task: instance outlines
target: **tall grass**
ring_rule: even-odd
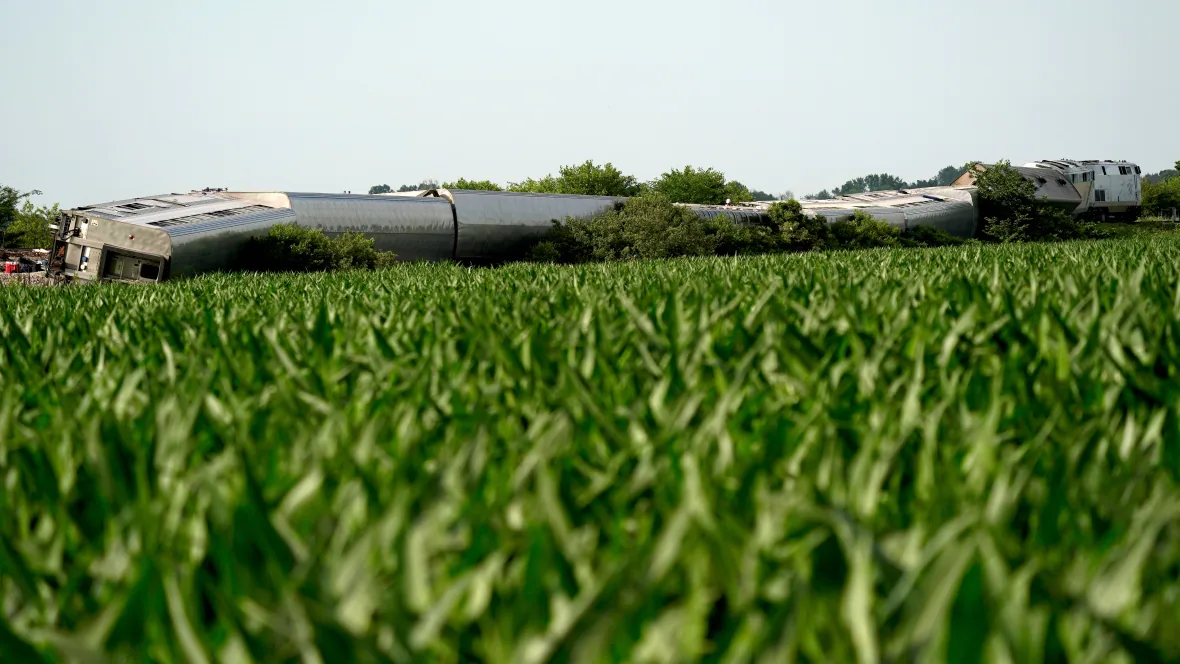
[[[558,267],[520,264],[494,270],[402,264],[381,272],[201,278],[147,287],[0,288],[0,658],[4,661],[376,662],[823,661],[1146,661],[1180,657],[1180,376],[1180,239],[1163,235],[1105,242],[894,250]]]

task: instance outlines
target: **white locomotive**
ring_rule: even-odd
[[[1140,166],[1126,161],[1057,159],[1033,162],[1025,165],[1026,167],[1051,169],[1064,174],[1079,192],[1082,202],[1073,213],[1078,216],[1100,220],[1125,218],[1138,219],[1142,199]]]

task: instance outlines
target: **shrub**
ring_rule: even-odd
[[[725,256],[766,254],[781,251],[782,242],[778,236],[776,227],[765,225],[738,225],[726,216],[719,215],[705,220],[704,224],[707,233],[714,238],[715,244],[714,250],[716,254]]]
[[[807,251],[828,249],[834,246],[834,240],[829,222],[822,216],[818,215],[810,217],[804,214],[801,204],[794,199],[772,204],[769,210],[769,218],[775,225],[781,240],[781,248],[790,251]]]
[[[900,236],[900,242],[902,246],[919,247],[931,247],[961,245],[967,243],[968,239],[951,235],[943,230],[928,226],[919,226],[903,231]]]
[[[873,217],[868,213],[857,209],[852,216],[831,224],[831,232],[839,247],[845,249],[883,247],[891,247],[900,245],[900,229]]]
[[[628,200],[621,211],[623,235],[626,242],[638,258],[664,258],[680,256],[693,256],[714,255],[717,247],[717,234],[708,232],[705,221],[691,209],[675,205],[664,197],[652,196]]]
[[[546,240],[538,243],[529,251],[529,260],[534,262],[549,263],[553,263],[560,262],[562,258],[561,253],[554,242],[550,240]]]
[[[361,233],[349,231],[331,240],[334,252],[334,268],[339,269],[374,269],[378,267],[384,253],[376,251],[374,240]]]
[[[564,221],[557,221],[543,245],[534,246],[530,255],[535,260],[549,260],[570,263],[641,258],[714,255],[723,244],[730,243],[740,236],[731,220],[720,218],[705,221],[691,209],[676,205],[664,197],[656,195],[632,198],[593,218],[568,218]]]
[[[255,267],[262,271],[286,271],[309,272],[327,270],[333,268],[335,255],[331,240],[320,231],[303,227],[293,224],[283,224],[271,227],[264,239],[249,241],[243,256],[244,262],[249,267]]]
[[[386,266],[393,262],[395,255],[389,252],[382,252],[375,249],[374,240],[358,232],[347,232],[333,238],[327,237],[322,231],[292,224],[281,224],[270,228],[265,237],[252,239],[245,245],[239,260],[240,267],[244,269],[273,272],[311,272],[350,269],[374,269]]]

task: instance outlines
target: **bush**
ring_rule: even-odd
[[[919,226],[903,231],[900,236],[900,242],[902,246],[917,247],[933,247],[961,245],[967,243],[968,239],[951,235],[943,230],[927,226]]]
[[[804,214],[801,204],[793,199],[787,201],[771,204],[768,217],[775,226],[781,239],[781,249],[789,251],[807,251],[828,249],[835,247],[835,240],[832,234],[830,225],[826,218],[820,215],[809,217]]]
[[[831,224],[831,233],[840,249],[884,247],[891,247],[900,245],[900,229],[873,217],[868,213],[857,209],[852,216]]]
[[[764,225],[738,225],[726,216],[719,215],[705,220],[705,227],[707,234],[713,237],[715,242],[714,250],[716,254],[725,256],[766,254],[781,251],[782,244],[775,227]]]
[[[393,256],[388,252],[380,252],[376,250],[374,240],[361,233],[349,231],[331,240],[335,254],[334,259],[334,269],[375,269],[388,263]]]
[[[557,220],[549,236],[531,249],[530,258],[535,261],[565,263],[688,256],[765,254],[777,252],[898,246],[930,246],[963,242],[935,229],[923,230],[903,243],[898,229],[860,210],[848,219],[831,224],[823,216],[806,216],[798,202],[793,200],[773,204],[764,220],[740,225],[724,214],[703,218],[690,208],[674,204],[667,197],[652,195],[631,199],[594,218]]]
[[[377,251],[373,240],[358,232],[347,232],[333,238],[327,237],[321,230],[302,227],[295,224],[284,224],[271,227],[265,237],[252,239],[244,247],[239,262],[242,269],[273,272],[309,272],[352,269],[374,269],[387,266],[395,259],[394,253]]]
[[[556,221],[548,239],[534,247],[530,255],[533,259],[570,263],[647,258],[661,258],[711,255],[732,249],[739,243],[748,242],[749,230],[739,228],[729,219],[722,217],[704,220],[691,209],[674,204],[665,197],[652,195],[632,198],[597,216],[590,218],[569,218],[562,222]]]

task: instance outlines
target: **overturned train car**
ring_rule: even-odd
[[[157,282],[176,276],[230,269],[249,239],[264,236],[273,225],[291,223],[322,230],[330,236],[354,230],[372,238],[377,249],[394,252],[403,261],[460,260],[478,262],[512,259],[545,235],[556,219],[592,217],[617,205],[623,198],[436,189],[408,195],[364,195],[282,192],[237,192],[210,190],[136,198],[67,210],[60,218],[50,271],[62,276],[85,281]],[[826,201],[803,201],[805,211],[837,220],[861,209],[903,229],[921,225],[932,226],[958,236],[973,236],[976,222],[973,188],[941,188],[895,192],[878,192]],[[702,216],[725,216],[742,225],[765,219],[770,203],[757,203],[738,206],[689,206]]]
[[[168,278],[230,268],[250,238],[264,236],[271,226],[288,223],[319,229],[331,236],[354,230],[374,239],[375,248],[396,253],[400,261],[440,260],[492,261],[510,258],[540,238],[551,228],[553,219],[593,216],[612,207],[619,199],[608,197],[547,195],[507,192],[431,190],[408,196],[205,190],[188,193],[144,197],[67,210],[60,216],[51,270],[61,276],[86,281],[158,282]]]
[[[978,220],[977,203],[977,190],[974,186],[948,187],[926,188],[875,192],[847,195],[825,200],[800,200],[804,214],[824,217],[831,223],[848,218],[858,211],[864,212],[904,231],[922,227],[930,227],[958,237],[974,237]],[[739,205],[740,209],[766,211],[773,202],[752,202]]]

